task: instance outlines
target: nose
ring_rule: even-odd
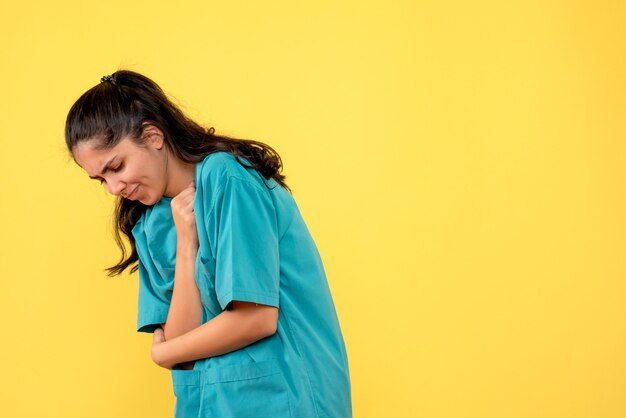
[[[123,182],[113,178],[106,182],[107,186],[108,192],[114,195],[118,195],[124,190],[126,186],[124,182]]]

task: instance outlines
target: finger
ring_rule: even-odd
[[[194,194],[190,194],[186,196],[185,196],[182,201],[183,202],[183,206],[189,208],[187,207],[193,206],[193,205],[195,198]]]
[[[180,200],[177,210],[179,213],[183,214],[191,212],[193,208],[193,200],[190,200],[186,199],[181,201]]]
[[[178,196],[180,200],[186,201],[195,197],[195,189],[187,188],[189,189],[186,189],[182,192]]]
[[[164,330],[160,327],[156,329],[155,330],[153,336],[154,337],[153,340],[159,342],[161,342],[165,340],[164,334]]]

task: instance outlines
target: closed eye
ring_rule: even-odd
[[[121,164],[114,168],[113,168],[108,169],[114,172],[117,172],[121,170],[123,168],[123,164]],[[101,178],[99,179],[95,179],[98,180],[100,184],[102,184],[106,181],[105,180]]]

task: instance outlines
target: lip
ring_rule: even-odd
[[[130,199],[134,198],[139,187],[138,185],[137,187],[125,198]]]

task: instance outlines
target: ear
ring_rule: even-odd
[[[156,149],[161,149],[164,144],[164,136],[162,131],[157,127],[153,125],[146,122],[144,125],[142,136],[147,145],[151,145]]]

